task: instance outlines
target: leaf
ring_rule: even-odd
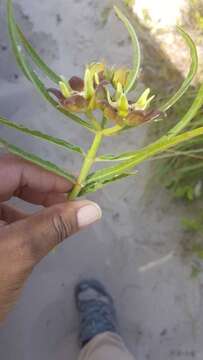
[[[88,178],[90,182],[90,184],[87,184],[81,191],[78,196],[80,196],[79,197],[87,194],[88,193],[97,192],[95,191],[99,190],[110,183],[117,181],[130,176],[135,175],[135,172],[134,174],[128,173],[124,173],[118,176],[113,176],[110,178],[102,182],[91,182],[91,174]]]
[[[125,87],[125,93],[127,94],[132,88],[137,78],[139,72],[141,60],[141,54],[139,42],[135,31],[132,25],[127,18],[121,11],[117,6],[114,6],[114,9],[117,15],[121,21],[122,21],[126,28],[131,38],[133,47],[133,70],[131,71],[127,81],[127,83]]]
[[[43,140],[74,152],[84,155],[84,153],[82,149],[80,147],[70,143],[66,141],[43,133],[37,130],[30,129],[24,126],[25,125],[18,124],[14,122],[8,120],[4,118],[0,117],[0,124],[1,124],[7,127],[15,129],[21,132]]]
[[[7,0],[7,15],[8,29],[10,37],[12,48],[16,58],[16,60],[23,73],[26,77],[29,81],[30,80],[29,76],[27,73],[27,72],[26,68],[22,62],[20,57],[19,54],[21,52],[21,48],[20,50],[19,46],[16,41],[14,41],[13,33],[15,33],[15,25],[12,20],[13,16],[13,13],[12,0]]]
[[[71,113],[67,110],[59,106],[58,102],[57,102],[51,97],[42,81],[39,78],[36,73],[32,70],[24,56],[21,48],[19,45],[16,26],[13,16],[12,0],[7,0],[8,10],[7,14],[8,16],[8,20],[10,37],[14,53],[18,63],[26,76],[33,84],[36,88],[46,100],[50,103],[59,111],[70,118],[70,119],[88,129],[91,131],[94,131],[91,126],[91,125],[77,116]]]
[[[54,72],[42,59],[36,51],[29,42],[18,25],[16,25],[17,32],[22,43],[27,52],[30,56],[35,64],[46,74],[48,78],[57,84],[61,81],[61,77]]]
[[[159,140],[154,143],[147,146],[141,150],[135,151],[134,156],[129,160],[115,166],[95,171],[91,176],[87,182],[87,183],[96,182],[103,182],[107,180],[113,176],[118,176],[125,173],[144,161],[161,152],[163,152],[178,144],[203,134],[203,127],[187,132],[172,138],[164,136]]]
[[[182,220],[182,224],[183,226],[185,231],[199,232],[198,231],[200,230],[201,226],[198,220],[197,219],[193,219],[185,218]]]
[[[184,94],[188,89],[191,84],[192,81],[197,72],[198,66],[198,57],[197,50],[195,44],[191,38],[181,27],[177,27],[178,30],[181,35],[185,41],[190,50],[191,60],[191,66],[186,78],[179,89],[178,90],[167,102],[160,107],[160,111],[166,112],[164,111],[166,111],[174,105]]]
[[[108,154],[106,155],[102,155],[96,158],[96,161],[99,162],[103,162],[124,161],[129,160],[135,156],[136,152],[137,151],[133,151],[131,152],[126,152],[119,155]]]
[[[187,112],[179,122],[169,131],[168,136],[171,137],[176,135],[184,129],[190,122],[195,116],[202,106],[203,104],[203,83],[200,87],[198,92],[191,106]]]
[[[190,173],[195,170],[203,168],[203,163],[202,161],[200,162],[198,164],[198,162],[191,165],[186,166],[182,166],[179,170],[179,173],[182,174],[189,172]]]
[[[56,165],[49,161],[44,160],[39,157],[20,148],[14,145],[10,144],[6,141],[5,140],[0,138],[0,145],[4,147],[11,153],[20,157],[37,165],[48,171],[65,178],[71,182],[75,184],[76,180],[75,176],[69,173],[65,170],[60,168]]]

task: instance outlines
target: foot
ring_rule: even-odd
[[[97,335],[105,332],[109,332],[118,333],[118,328],[116,314],[112,297],[108,293],[102,284],[96,280],[84,280],[79,283],[76,287],[75,291],[75,295],[76,305],[79,312],[80,320],[80,339],[81,347],[85,346],[89,341]]]

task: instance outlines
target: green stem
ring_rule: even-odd
[[[102,132],[104,136],[111,136],[116,134],[121,130],[122,130],[123,127],[118,124],[113,127],[109,128],[103,130]]]
[[[69,200],[73,200],[77,197],[81,190],[85,185],[85,181],[88,175],[91,168],[95,161],[97,152],[101,144],[103,136],[102,132],[98,131],[100,132],[97,132],[93,142],[91,146],[83,163],[79,176],[75,185],[72,191],[68,197]]]
[[[90,110],[86,112],[86,114],[88,118],[92,123],[93,126],[96,131],[97,131],[101,130],[101,126],[100,125],[97,121],[97,120],[94,115],[92,111],[91,112]]]
[[[105,126],[108,120],[107,119],[103,114],[103,116],[101,124],[101,128],[104,129],[105,129]]]

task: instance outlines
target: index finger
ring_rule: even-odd
[[[37,192],[44,193],[63,193],[68,192],[72,188],[72,184],[65,179],[59,176],[49,172],[43,169],[38,166],[28,162],[18,157],[8,154],[0,157],[0,201],[7,201],[13,196],[21,197],[21,193],[26,189]]]

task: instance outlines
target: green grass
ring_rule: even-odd
[[[173,197],[183,199],[189,201],[193,201],[202,197],[203,197],[203,136],[197,137],[199,138],[189,140],[187,143],[181,144],[175,147],[161,156],[155,166],[155,170],[156,178],[168,189],[169,189]],[[169,121],[162,123],[156,125],[156,131],[161,132],[166,129],[171,120],[180,118],[188,106],[193,100],[195,91],[191,90],[185,96],[183,100],[178,103],[171,111],[169,117]],[[193,130],[203,125],[203,109],[201,109],[190,124],[188,125],[187,130]]]

